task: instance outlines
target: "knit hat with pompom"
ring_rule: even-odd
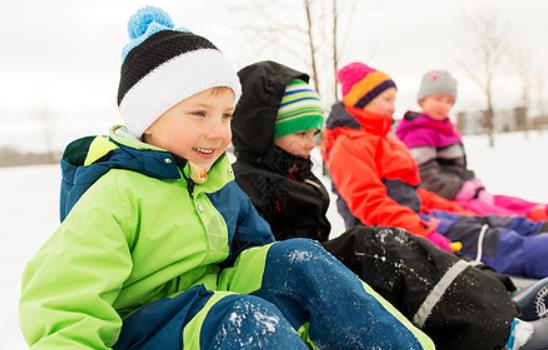
[[[359,62],[355,62],[347,65],[340,69],[337,73],[337,80],[341,83],[343,99],[343,103],[346,107],[363,108],[376,97],[384,91],[392,87],[396,87],[394,81],[386,74]]]
[[[122,116],[130,132],[140,138],[144,131],[162,114],[183,100],[195,94],[213,87],[227,87],[233,90],[237,102],[241,94],[241,87],[236,73],[224,55],[208,39],[194,34],[184,27],[175,28],[171,18],[165,11],[155,7],[146,7],[139,10],[129,19],[128,30],[130,42],[123,48],[121,74],[118,92],[118,105]]]

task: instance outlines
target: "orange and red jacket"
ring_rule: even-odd
[[[420,182],[418,167],[412,155],[405,145],[390,134],[393,118],[375,114],[354,108],[346,108],[342,116],[332,113],[327,122],[322,141],[322,155],[327,164],[337,191],[347,205],[352,215],[366,225],[392,226],[399,227],[418,235],[425,236],[436,228],[422,220],[419,213],[427,214],[430,210],[437,209],[460,213],[464,211],[457,205],[431,192],[421,189],[417,189]],[[386,183],[400,183],[399,187],[408,192],[406,196],[413,196],[419,207],[414,210],[408,206],[400,204],[394,197],[399,197],[392,192],[390,196]],[[350,121],[349,116],[355,119]]]

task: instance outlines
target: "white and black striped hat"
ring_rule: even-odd
[[[236,73],[224,55],[206,38],[196,35],[185,28],[175,28],[171,19],[165,11],[154,7],[146,7],[136,12],[129,20],[128,27],[130,42],[123,50],[120,82],[118,92],[118,105],[122,116],[130,132],[138,137],[162,114],[183,100],[204,90],[214,87],[227,87],[233,90],[237,101],[241,94],[241,87]]]

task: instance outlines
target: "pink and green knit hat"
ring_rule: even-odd
[[[337,73],[337,80],[341,83],[343,99],[343,104],[347,107],[363,108],[376,97],[388,88],[396,87],[395,82],[386,74],[362,63],[355,62],[347,65],[340,69]]]

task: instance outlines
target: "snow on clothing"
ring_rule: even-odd
[[[398,140],[389,135],[392,118],[377,115],[358,109],[346,109],[340,105],[335,105],[327,121],[322,144],[322,153],[332,175],[335,191],[339,194],[338,208],[348,228],[361,223],[368,225],[396,226],[422,236],[434,229],[453,241],[461,241],[464,246],[461,252],[472,258],[476,257],[479,245],[490,254],[481,254],[482,261],[494,267],[498,272],[536,278],[548,276],[548,265],[541,263],[548,252],[548,235],[539,233],[544,223],[534,223],[521,218],[507,218],[503,220],[488,218],[468,217],[461,214],[458,206],[432,193],[416,187],[420,184],[418,168],[409,150]],[[429,223],[432,218],[442,221],[437,227],[430,227]],[[489,229],[482,233],[484,225]],[[455,214],[446,215],[447,211]]]
[[[418,311],[436,286],[443,280],[446,273],[461,260],[455,256],[437,249],[428,242],[398,229],[358,226],[327,242],[330,229],[325,213],[329,205],[329,198],[325,188],[310,171],[310,162],[275,148],[276,162],[272,162],[273,157],[267,157],[262,165],[238,159],[234,166],[236,180],[242,189],[249,195],[257,209],[271,226],[276,239],[286,239],[294,237],[306,237],[319,240],[325,248],[392,304],[410,320],[418,319]],[[517,316],[517,312],[509,297],[506,289],[493,273],[468,266],[458,274],[420,327],[434,342],[437,349],[499,349],[506,342],[512,319]],[[454,311],[463,303],[474,306]],[[298,169],[297,164],[306,165]]]
[[[457,257],[437,249],[428,242],[397,229],[357,226],[333,240],[328,240],[331,227],[326,215],[329,204],[329,195],[320,180],[313,174],[311,160],[290,154],[268,141],[274,139],[274,124],[265,124],[259,129],[255,127],[260,121],[271,120],[269,113],[275,113],[275,109],[263,110],[263,101],[276,101],[285,81],[297,73],[284,66],[269,62],[260,62],[245,68],[239,73],[245,93],[236,109],[232,126],[237,160],[233,165],[237,183],[250,197],[258,211],[270,225],[276,238],[280,240],[298,237],[305,237],[319,240],[325,248],[376,290],[432,338],[438,349],[489,349],[502,348],[508,338],[511,320],[517,315],[516,309],[508,296],[507,290],[499,280],[508,280],[490,271],[484,271],[464,264]],[[465,266],[431,309],[431,313],[421,319],[419,309],[425,310],[425,301],[450,270]],[[457,310],[463,302],[469,307]],[[270,150],[263,149],[266,142],[271,146]],[[251,141],[250,136],[259,136]]]
[[[32,349],[56,349],[82,347],[101,349],[193,349],[206,348],[235,349],[264,347],[306,349],[305,342],[297,337],[297,332],[307,343],[322,348],[361,348],[370,347],[408,349],[433,348],[431,341],[369,287],[313,241],[300,239],[275,242],[268,224],[258,215],[249,199],[235,183],[228,158],[224,155],[212,167],[204,184],[195,184],[189,180],[189,164],[165,151],[122,136],[119,128],[109,137],[99,137],[70,145],[64,155],[64,167],[76,169],[66,173],[63,196],[71,197],[69,180],[73,177],[73,189],[82,197],[72,201],[63,201],[67,215],[61,225],[28,264],[23,275],[20,305],[21,324],[25,338]]]
[[[465,209],[470,210],[479,215],[503,215],[508,216],[525,215],[532,219],[539,220],[548,218],[547,211],[542,215],[537,215],[532,209],[539,204],[508,196],[496,195],[492,204],[477,198],[481,191],[486,191],[480,181],[474,181],[475,173],[467,168],[466,156],[461,136],[449,118],[440,120],[432,118],[424,113],[418,113],[409,111],[399,123],[396,132],[399,139],[403,141],[410,150],[419,166],[422,187],[448,199],[454,200]],[[472,184],[476,184],[469,195],[463,196],[463,185],[468,182]]]

